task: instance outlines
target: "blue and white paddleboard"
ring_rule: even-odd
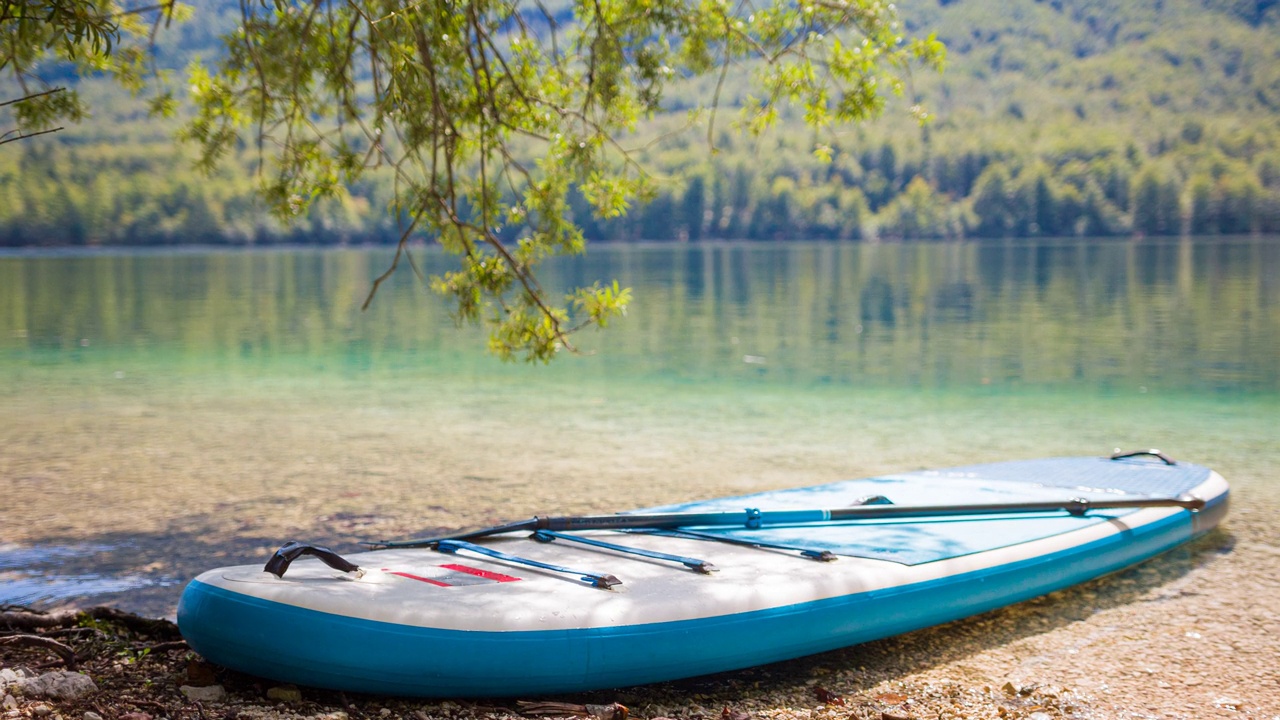
[[[812,654],[939,624],[1051,592],[1143,561],[1214,527],[1227,512],[1228,485],[1220,475],[1206,468],[1144,453],[1140,457],[1043,459],[909,473],[646,510],[666,514],[735,512],[747,518],[735,528],[718,524],[649,531],[588,530],[554,533],[504,532],[426,548],[396,548],[346,555],[345,573],[311,557],[276,565],[274,574],[254,565],[210,570],[188,584],[178,608],[178,625],[192,648],[214,663],[271,679],[334,689],[411,696],[458,697],[528,696],[635,685],[736,669]],[[1027,506],[1071,500],[1071,509],[915,517],[906,515],[813,521],[805,508],[841,508],[869,501],[870,507]],[[1108,501],[1181,498],[1185,505],[1101,509]]]

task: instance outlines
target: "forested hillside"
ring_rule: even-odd
[[[706,82],[674,87],[663,100],[670,112],[640,129],[634,144],[649,170],[662,179],[657,197],[617,220],[601,222],[579,205],[575,211],[589,238],[615,240],[966,237],[1280,233],[1280,7],[1275,0],[903,0],[901,10],[912,29],[936,31],[949,48],[948,67],[941,76],[918,75],[910,96],[875,123],[816,135],[795,118],[783,118],[776,131],[756,140],[734,131],[734,109],[722,107],[709,134],[706,117],[692,123],[685,110],[711,90]],[[399,235],[385,208],[392,188],[389,178],[366,181],[341,200],[322,204],[296,227],[282,227],[255,199],[254,148],[248,147],[210,179],[195,172],[190,151],[172,139],[179,121],[149,119],[141,103],[97,80],[80,84],[95,110],[95,119],[53,135],[0,147],[0,245],[339,242],[391,241]],[[216,34],[235,25],[237,5],[206,0],[197,4],[196,19],[162,38],[161,60],[173,68],[217,52]],[[730,106],[744,98],[749,68],[740,68],[726,79],[721,102]],[[913,102],[925,103],[935,120],[921,129],[904,109]]]

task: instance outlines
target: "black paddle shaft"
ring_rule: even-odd
[[[659,530],[687,527],[717,527],[736,526],[755,529],[767,526],[796,525],[858,520],[1016,514],[1064,511],[1079,517],[1091,510],[1160,507],[1173,507],[1197,511],[1205,506],[1205,500],[1185,494],[1175,498],[1158,497],[1099,499],[1075,498],[1064,500],[922,506],[904,506],[888,504],[870,504],[831,509],[763,511],[751,508],[741,511],[649,514],[643,513],[573,516],[542,516],[448,536],[402,541],[383,541],[366,543],[375,547],[432,547],[445,540],[471,540],[511,532],[545,530],[563,531],[636,529]]]

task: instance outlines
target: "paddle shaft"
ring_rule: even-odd
[[[433,546],[444,540],[471,540],[510,532],[543,530],[562,531],[645,529],[658,530],[685,527],[741,527],[750,528],[892,518],[921,518],[978,515],[1000,515],[1062,511],[1081,516],[1090,510],[1159,507],[1175,507],[1195,511],[1204,507],[1205,502],[1199,498],[1184,496],[1176,498],[1132,498],[1098,499],[1075,498],[1068,500],[921,506],[903,506],[888,504],[872,504],[838,508],[764,511],[756,509],[698,513],[648,513],[566,516],[539,516],[529,519],[442,537],[402,541],[370,542],[375,547],[412,547]]]

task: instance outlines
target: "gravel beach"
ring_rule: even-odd
[[[419,387],[374,403],[358,385],[327,390],[324,401],[313,400],[305,386],[264,380],[248,396],[226,396],[195,383],[157,388],[142,378],[113,384],[9,392],[0,406],[0,550],[30,553],[27,567],[0,567],[0,578],[28,581],[35,566],[51,579],[108,573],[132,585],[92,597],[41,600],[44,610],[105,603],[146,617],[169,617],[183,582],[205,568],[261,559],[287,539],[305,539],[350,549],[355,538],[399,536],[553,512],[597,512],[899,471],[1023,457],[1109,452],[1120,432],[1088,419],[1095,408],[1057,409],[1053,425],[1036,426],[1036,406],[875,403],[854,414],[834,403],[794,407],[783,393],[734,403],[694,394],[674,406],[588,389],[510,402],[514,387]],[[99,690],[87,698],[58,701],[9,689],[2,718],[210,718],[343,717],[468,718],[582,714],[584,708],[621,703],[637,718],[1143,718],[1280,718],[1280,491],[1276,426],[1256,414],[1220,422],[1213,433],[1200,432],[1193,411],[1173,417],[1156,405],[1124,416],[1123,422],[1159,425],[1163,450],[1219,470],[1233,485],[1232,513],[1218,531],[1149,562],[1090,583],[963,621],[813,657],[735,673],[554,700],[570,709],[503,702],[427,702],[352,696],[300,688],[295,695],[268,697],[272,684],[219,669],[203,670],[174,639],[105,625],[95,633],[59,631]],[[0,645],[0,666],[30,675],[61,668],[47,649]],[[225,688],[221,700],[196,701],[181,690],[182,685]]]

